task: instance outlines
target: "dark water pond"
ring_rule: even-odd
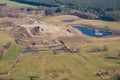
[[[33,50],[30,48],[25,48],[23,51],[23,53],[27,52],[31,52]]]
[[[84,27],[76,26],[72,26],[82,32],[83,34],[93,37],[98,37],[96,38],[102,37],[111,36],[114,35],[110,32],[99,30],[99,32],[95,32],[97,31],[94,29],[89,29]]]
[[[76,20],[73,19],[69,19],[71,20],[62,20],[62,22],[74,22]]]

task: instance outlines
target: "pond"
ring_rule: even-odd
[[[33,51],[32,50],[32,49],[28,47],[29,48],[25,48],[22,52],[24,53]]]
[[[100,37],[112,36],[113,35],[112,32],[108,32],[103,30],[99,30],[91,29],[84,27],[76,26],[72,26],[82,32],[83,34],[93,37],[101,38]]]
[[[67,20],[62,20],[62,22],[75,22],[75,20],[74,19],[71,19]]]

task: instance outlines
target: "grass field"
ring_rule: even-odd
[[[49,52],[42,52],[35,54],[28,53],[24,54],[20,57],[19,61],[16,65],[14,69],[14,70],[11,75],[7,76],[0,76],[3,77],[10,78],[14,78],[17,80],[29,80],[28,76],[37,76],[41,77],[37,80],[65,80],[63,79],[72,80],[101,80],[100,77],[94,75],[100,70],[113,71],[120,71],[120,57],[119,59],[118,54],[120,51],[120,41],[115,41],[117,42],[101,42],[100,45],[97,43],[92,43],[80,45],[79,44],[81,52],[77,54],[71,54],[67,52],[61,53],[60,53],[57,55],[53,55],[52,51],[50,50],[47,51]],[[109,47],[109,51],[107,52],[96,52],[94,53],[86,52],[94,46],[100,47],[104,45],[106,45]],[[116,80],[114,79],[103,79],[106,80]],[[116,59],[108,58],[111,57],[115,58]]]
[[[5,33],[0,31],[0,45],[2,45],[2,46],[7,44],[9,41],[11,44],[10,48],[7,49],[5,54],[6,54],[0,61],[0,72],[5,72],[9,70],[11,65],[16,58],[19,54],[23,47],[22,45],[16,44],[14,40]]]
[[[23,4],[16,2],[15,2],[8,0],[0,0],[0,4],[2,4],[6,3],[8,6],[13,7],[25,6],[28,7],[34,7],[31,5]]]
[[[119,60],[120,58],[116,59],[109,59],[105,57],[116,57],[118,54],[117,50],[119,49],[120,45],[119,45],[116,44],[120,44],[120,42],[115,42],[117,43],[109,43],[109,47],[110,46],[113,46],[118,45],[114,48],[114,49],[111,47],[109,52],[104,52],[92,53],[88,53],[84,52],[84,51],[78,54],[74,54],[72,55],[68,53],[56,55],[57,56],[51,55],[42,55],[44,56],[39,55],[39,54],[43,54],[45,53],[41,53],[37,54],[38,55],[32,54],[25,54],[21,57],[19,62],[16,67],[15,72],[10,76],[12,77],[16,77],[16,79],[24,80],[28,80],[28,78],[26,77],[33,75],[38,75],[43,80],[64,80],[64,78],[68,78],[68,80],[100,80],[100,78],[95,76],[96,72],[98,72],[100,70],[109,70],[113,71],[115,70],[120,71],[120,62]],[[58,77],[54,77],[55,74],[59,75]],[[48,53],[51,54],[51,52]],[[108,43],[104,43],[107,44],[108,44]],[[91,45],[90,43],[89,45]],[[94,45],[96,45],[95,43]],[[109,78],[108,80],[110,80]]]

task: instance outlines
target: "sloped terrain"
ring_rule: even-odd
[[[5,73],[9,71],[11,66],[13,62],[19,54],[23,47],[24,46],[15,43],[14,39],[12,39],[9,35],[4,32],[0,31],[0,46],[4,48],[4,54],[3,52],[4,56],[0,59],[0,71],[1,75],[3,73]],[[12,44],[7,48],[3,47],[8,43]]]

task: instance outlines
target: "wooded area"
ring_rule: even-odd
[[[58,7],[63,9],[64,10],[69,10],[73,9],[71,10],[76,10],[80,11],[89,12],[99,16],[100,18],[100,19],[108,21],[120,21],[120,1],[118,0],[12,0],[10,1],[14,1],[18,2],[32,5],[36,6],[51,7]]]

